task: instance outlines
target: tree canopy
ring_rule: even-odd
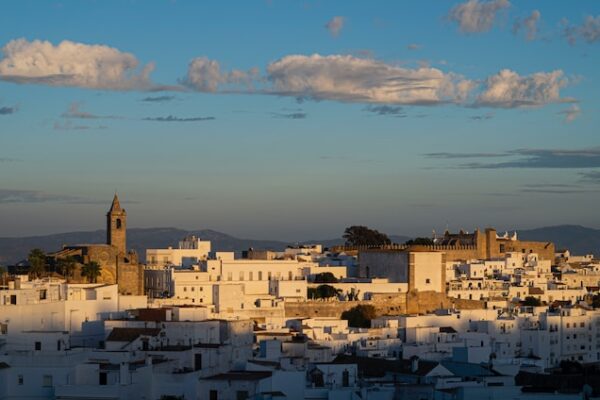
[[[337,283],[338,279],[330,272],[323,272],[325,273],[320,273],[315,275],[314,282],[317,283]]]
[[[31,278],[40,278],[46,271],[46,255],[40,248],[35,248],[30,251],[28,256],[29,270],[29,274]]]
[[[387,235],[376,230],[363,226],[351,226],[346,228],[343,235],[346,245],[351,246],[377,246],[389,244],[392,242]]]
[[[92,262],[83,265],[82,269],[81,267],[81,276],[86,277],[89,283],[95,283],[97,282],[97,278],[101,275],[101,266],[96,262],[92,261]]]
[[[64,258],[60,258],[58,261],[58,269],[61,274],[67,279],[73,276],[73,272],[74,272],[77,261],[74,256],[68,256]]]
[[[341,291],[330,285],[323,284],[315,288],[308,288],[307,294],[309,299],[322,299],[331,298],[337,296]]]
[[[348,324],[352,327],[365,328],[369,328],[371,325],[371,320],[376,317],[376,312],[375,308],[371,305],[361,305],[356,306],[349,310],[343,312],[340,319],[348,320]]]
[[[531,296],[527,296],[522,303],[525,306],[535,306],[533,307],[541,306],[541,302],[538,298]]]
[[[418,238],[411,239],[405,242],[406,245],[433,245],[434,243],[432,239],[431,238],[421,237],[416,237]]]

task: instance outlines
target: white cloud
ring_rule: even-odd
[[[218,61],[209,59],[205,57],[199,57],[193,59],[189,64],[187,76],[183,81],[184,84],[198,91],[205,92],[214,92],[218,91],[221,85],[242,84],[250,86],[258,73],[258,69],[252,69],[248,71],[234,70],[230,72],[222,72]]]
[[[151,87],[149,76],[155,66],[151,63],[146,65],[138,71],[139,62],[134,55],[103,45],[90,45],[64,40],[56,46],[47,41],[34,40],[30,42],[25,39],[18,39],[8,42],[2,49],[3,56],[0,60],[0,79],[18,83],[33,83],[54,86],[72,86],[85,88],[118,90],[147,89]]]
[[[274,94],[319,100],[333,100],[353,102],[398,104],[435,104],[445,102],[463,102],[474,84],[456,74],[446,73],[434,68],[405,68],[370,59],[364,59],[346,55],[337,55],[323,56],[315,54],[310,56],[300,55],[287,56],[268,65],[267,70],[267,79],[273,85],[266,90]]]
[[[344,26],[345,20],[345,18],[341,16],[334,16],[325,26],[325,28],[329,30],[330,34],[335,37],[337,37],[340,33]]]
[[[568,84],[568,79],[564,77],[563,71],[559,70],[551,72],[540,72],[525,76],[521,76],[517,73],[508,69],[504,69],[495,75],[488,77],[484,84],[483,89],[476,101],[476,105],[481,106],[507,108],[534,106],[540,106],[551,103],[572,101],[572,99],[564,98],[560,98],[560,89],[564,87]]]
[[[558,114],[564,115],[564,121],[567,122],[571,122],[578,118],[580,116],[581,112],[581,111],[580,107],[576,104],[572,104],[570,107],[564,110],[558,112]]]
[[[507,0],[496,0],[486,1],[471,0],[457,5],[452,8],[447,16],[448,20],[458,23],[460,32],[469,33],[487,32],[492,28],[497,12],[503,9],[510,7],[510,2]]]
[[[538,27],[537,25],[541,18],[541,14],[538,10],[534,10],[530,16],[521,21],[520,19],[516,19],[513,26],[513,33],[518,34],[521,29],[525,29],[526,39],[530,41],[535,39],[537,35]]]
[[[192,61],[187,75],[182,81],[189,87],[201,92],[260,94],[294,97],[299,100],[326,100],[369,104],[404,105],[434,105],[447,103],[471,107],[508,108],[537,107],[551,103],[574,102],[571,98],[561,97],[560,90],[572,82],[564,76],[563,71],[539,72],[524,76],[507,69],[481,80],[469,79],[461,75],[426,66],[414,67],[405,67],[368,58],[361,58],[349,55],[288,55],[267,65],[265,74],[261,76],[256,68],[247,72],[236,70],[230,72],[222,71],[218,61],[198,57]]]

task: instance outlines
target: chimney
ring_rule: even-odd
[[[414,356],[410,358],[411,364],[411,371],[412,373],[416,373],[419,367],[419,358],[418,356]]]

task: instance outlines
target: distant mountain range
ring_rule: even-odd
[[[193,234],[204,240],[211,240],[213,250],[240,252],[249,248],[260,249],[282,250],[287,246],[295,243],[272,240],[262,240],[237,238],[214,230],[200,230],[190,231],[173,228],[159,228],[133,229],[129,228],[127,232],[128,247],[137,251],[143,262],[145,255],[145,250],[149,248],[165,248],[169,246],[176,247],[178,243],[183,237]],[[106,234],[104,230],[75,232],[16,238],[0,238],[0,264],[11,264],[25,259],[30,249],[37,248],[50,252],[61,249],[63,244],[104,243],[106,239]],[[600,229],[596,229],[573,225],[562,225],[528,230],[517,230],[520,239],[525,240],[553,241],[558,248],[569,248],[574,254],[600,253]],[[298,244],[318,243],[326,247],[343,244],[343,238],[332,239],[303,241]],[[396,243],[403,243],[412,237],[401,235],[390,235],[390,239]]]

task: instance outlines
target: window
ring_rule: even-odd
[[[106,385],[107,385],[107,372],[100,372],[99,375],[99,385],[103,386]]]
[[[228,272],[227,279],[228,281],[232,281],[232,272]]]
[[[23,385],[24,383],[24,379],[23,375],[18,375],[17,380],[18,385]]]
[[[218,400],[218,391],[216,390],[210,390],[209,393],[209,400]]]
[[[432,283],[431,282],[429,278],[427,278],[425,283],[428,284]]]
[[[121,229],[122,225],[122,223],[121,219],[116,219],[116,227],[117,229]]]
[[[36,341],[34,345],[35,346],[35,350],[38,351],[42,350],[41,349],[41,342],[37,341]]]
[[[249,397],[248,391],[236,391],[236,400],[247,400]]]
[[[263,274],[262,271],[259,271],[258,274],[258,279],[260,282],[263,278]]]
[[[243,281],[244,279],[244,273],[245,272],[241,271],[239,273],[239,281]]]
[[[53,379],[52,375],[44,375],[42,381],[42,386],[45,387],[52,387],[53,385]]]
[[[253,273],[251,270],[249,273],[249,280],[252,281],[253,279]]]
[[[288,280],[293,280],[293,273],[294,272],[290,271],[288,273]]]

